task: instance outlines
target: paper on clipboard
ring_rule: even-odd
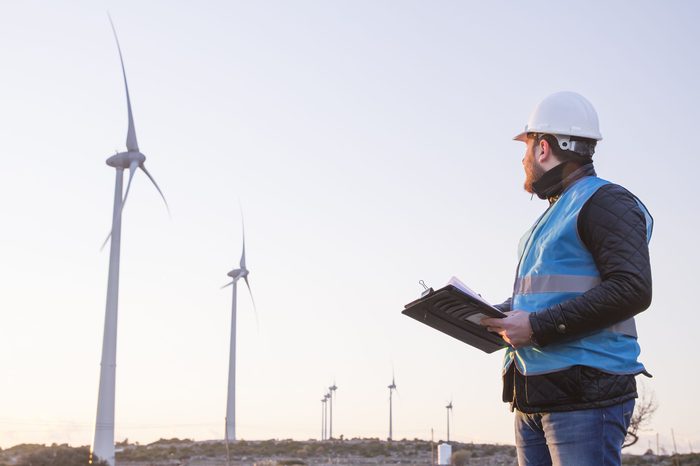
[[[446,284],[454,286],[464,293],[469,295],[475,299],[491,307],[495,307],[488,302],[480,295],[471,289],[456,276],[452,276]],[[466,320],[479,325],[482,318],[489,317],[484,314],[478,313],[467,317]]]

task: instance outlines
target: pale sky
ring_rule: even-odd
[[[438,288],[454,274],[496,303],[511,294],[518,239],[547,205],[522,191],[522,144],[511,141],[539,99],[562,89],[583,93],[598,109],[603,137],[595,157],[598,175],[626,186],[643,200],[657,221],[651,245],[655,300],[637,320],[643,361],[655,378],[644,382],[661,406],[636,451],[644,450],[657,432],[669,452],[673,428],[680,452],[700,448],[699,410],[693,398],[700,381],[693,355],[700,316],[691,305],[698,281],[697,129],[700,88],[698,3],[690,1],[549,2],[387,1],[23,1],[0,1],[0,198],[3,202],[0,246],[0,448],[24,442],[91,444],[95,417],[109,252],[98,250],[110,228],[114,173],[103,161],[126,144],[126,104],[118,57],[106,14],[110,10],[119,33],[129,81],[139,146],[170,204],[172,219],[143,173],[136,176],[123,221],[117,372],[116,438],[146,443],[162,437],[223,438],[231,300],[226,273],[238,264],[241,247],[239,199],[245,214],[248,264],[259,315],[258,327],[248,295],[239,288],[238,355],[238,437],[248,439],[320,437],[322,393],[335,379],[334,435],[387,437],[388,385],[394,370],[399,391],[394,404],[394,438],[445,438],[445,403],[454,400],[452,438],[462,441],[513,443],[512,415],[500,400],[500,353],[486,355],[399,314],[404,304],[418,297],[421,279]]]

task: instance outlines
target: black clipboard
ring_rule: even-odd
[[[453,285],[448,285],[435,291],[428,289],[421,298],[405,305],[405,309],[401,313],[487,353],[492,353],[509,345],[500,336],[488,331],[477,322],[484,316],[499,318],[507,316],[497,309],[465,293]]]

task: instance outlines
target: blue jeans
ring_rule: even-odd
[[[621,450],[635,405],[635,400],[633,399],[610,407],[575,411],[532,414],[526,414],[519,411],[515,411],[515,434],[519,466],[621,466]]]

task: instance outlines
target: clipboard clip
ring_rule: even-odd
[[[423,297],[433,292],[434,290],[426,285],[423,279],[418,282],[423,288],[423,290],[421,293],[421,297]]]

